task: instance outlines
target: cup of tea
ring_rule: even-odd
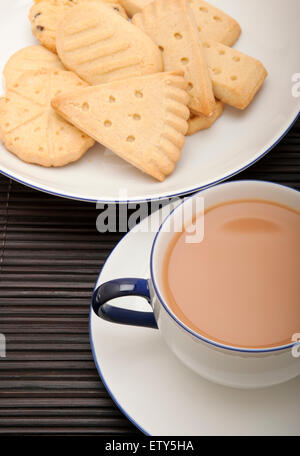
[[[154,240],[150,262],[151,277],[147,280],[140,278],[122,278],[101,284],[93,293],[92,308],[100,318],[116,323],[157,328],[174,354],[186,365],[205,378],[223,385],[242,388],[256,388],[278,384],[300,375],[300,279],[300,193],[284,186],[262,181],[234,181],[209,188],[186,199],[164,220]],[[149,312],[141,312],[118,307],[109,302],[115,298],[130,295],[145,297],[149,304]],[[188,212],[189,220],[183,217]]]

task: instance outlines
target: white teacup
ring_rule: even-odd
[[[276,184],[260,181],[237,181],[218,185],[207,189],[187,199],[172,212],[162,224],[153,244],[150,264],[151,276],[149,280],[133,278],[118,279],[103,284],[94,292],[92,306],[97,315],[109,321],[117,323],[158,328],[169,347],[182,362],[205,378],[227,386],[243,388],[256,388],[279,384],[300,375],[300,352],[297,340],[289,344],[265,349],[247,349],[225,345],[204,337],[190,329],[182,322],[178,318],[170,308],[164,296],[162,277],[162,267],[165,254],[174,233],[164,229],[167,223],[177,227],[182,217],[182,205],[187,205],[186,209],[193,209],[195,205],[193,200],[200,196],[204,198],[206,208],[237,199],[251,199],[262,200],[279,203],[300,211],[300,193],[295,190]],[[119,308],[107,303],[110,299],[131,295],[146,297],[154,312],[141,312]]]

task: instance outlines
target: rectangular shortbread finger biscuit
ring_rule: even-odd
[[[206,57],[212,81],[214,93],[215,97],[225,103],[233,106],[239,109],[244,109],[249,105],[262,85],[268,73],[264,66],[260,61],[241,52],[216,42],[207,40],[203,43]]]
[[[238,39],[241,33],[241,28],[237,21],[227,14],[219,9],[203,0],[189,0],[189,3],[194,15],[195,20],[202,39],[211,39],[229,46],[232,46]],[[129,16],[139,13],[149,4],[154,0],[121,0],[122,5],[126,10]]]
[[[144,8],[142,12],[134,17],[133,23],[145,32],[157,45],[161,49],[165,71],[173,71],[180,70],[184,72],[185,78],[188,83],[188,91],[191,98],[188,106],[197,113],[201,113],[208,116],[214,112],[215,108],[215,99],[213,94],[212,85],[208,70],[203,47],[199,40],[199,36],[188,0],[156,0]]]
[[[241,33],[241,28],[237,21],[227,14],[203,0],[190,0],[190,5],[192,9],[200,35],[202,40],[209,39],[219,42],[228,46],[232,46],[238,39]]]

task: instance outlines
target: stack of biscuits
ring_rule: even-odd
[[[267,72],[260,61],[230,47],[237,41],[241,31],[239,24],[231,17],[203,0],[36,0],[29,13],[33,33],[41,44],[21,49],[9,59],[4,70],[6,93],[0,100],[0,136],[7,149],[26,162],[48,167],[66,165],[79,159],[97,141],[140,170],[161,182],[171,174],[180,158],[186,136],[208,128],[221,116],[225,103],[242,110],[250,104],[266,78]]]

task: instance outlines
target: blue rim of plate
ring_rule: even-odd
[[[184,204],[190,199],[194,197],[198,194],[201,194],[204,189],[199,192],[189,197],[188,199],[184,200],[174,208],[162,222],[155,236],[152,246],[150,260],[150,271],[152,283],[157,297],[167,313],[180,327],[198,339],[215,347],[225,350],[241,353],[257,354],[264,353],[272,353],[290,349],[295,346],[300,344],[296,342],[270,348],[262,348],[258,349],[252,348],[240,348],[216,342],[197,333],[180,321],[171,310],[163,298],[159,290],[159,288],[155,279],[154,268],[153,264],[155,249],[158,238],[163,228],[171,216]],[[299,191],[290,187],[280,184],[262,180],[241,180],[243,179],[235,181],[222,183],[216,186],[224,186],[237,184],[242,182],[249,183],[261,183],[286,189],[292,192],[298,193],[300,195]]]
[[[290,130],[300,116],[300,110],[294,119],[284,132],[271,146],[252,161],[236,171],[208,184],[184,191],[167,195],[160,197],[159,196],[136,199],[118,200],[110,200],[78,197],[48,190],[29,183],[13,176],[6,172],[0,169],[0,173],[9,178],[30,188],[52,195],[73,200],[93,203],[112,204],[140,203],[150,201],[164,200],[169,198],[173,198],[189,194],[203,190],[218,184],[231,178],[244,171],[253,165],[261,159],[275,147],[284,137]]]

